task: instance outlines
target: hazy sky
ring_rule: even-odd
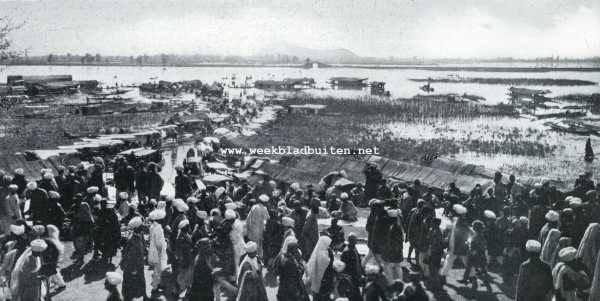
[[[530,57],[555,55],[577,57],[600,55],[600,0],[382,0],[160,0],[54,0],[28,1],[0,0],[0,16],[7,15],[15,22],[25,21],[24,26],[12,35],[15,45],[33,55],[52,53],[93,53],[129,55],[165,53],[236,54],[245,55],[252,54],[268,46],[286,43],[315,49],[346,48],[362,56],[439,58],[444,57],[496,57],[501,56]]]

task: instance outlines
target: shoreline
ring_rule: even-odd
[[[600,72],[600,67],[515,67],[505,66],[501,67],[491,66],[463,66],[441,65],[362,65],[340,64],[332,64],[327,67],[321,67],[318,69],[362,69],[385,70],[413,70],[459,72],[457,71],[478,72],[520,72],[535,73],[558,72]],[[313,69],[311,68],[306,68],[304,64],[295,65],[283,64],[240,64],[228,63],[184,64],[165,65],[159,64],[145,64],[141,65],[133,64],[82,64],[60,63],[54,63],[52,64],[8,64],[3,66],[9,67],[14,66],[18,67],[29,66],[39,67],[40,66],[46,66],[50,67],[55,66],[92,67],[152,67],[175,68],[202,68],[206,67],[219,68],[286,68]]]

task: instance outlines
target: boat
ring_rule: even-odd
[[[598,135],[598,130],[589,127],[580,122],[576,121],[563,121],[557,122],[547,122],[543,125],[549,126],[552,130],[579,135]]]

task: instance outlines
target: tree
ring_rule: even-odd
[[[47,62],[48,64],[52,64],[54,61],[54,56],[53,54],[49,54],[47,57]]]
[[[20,25],[16,25],[11,22],[7,17],[0,17],[0,64],[12,59],[18,58],[20,55],[18,52],[12,49],[12,42],[9,37],[10,33],[22,26]]]

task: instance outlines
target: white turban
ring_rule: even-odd
[[[32,181],[33,182],[29,182],[27,185],[27,189],[29,190],[33,190],[37,189],[37,183]]]
[[[570,207],[575,208],[581,207],[582,203],[582,199],[577,197],[573,197],[569,202]]]
[[[99,194],[95,194],[93,198],[93,199],[95,202],[99,202],[102,201],[102,196]]]
[[[235,217],[237,216],[235,211],[231,209],[227,209],[225,212],[225,219],[229,219],[229,220],[237,218]]]
[[[142,224],[142,220],[141,218],[136,216],[129,221],[128,226],[133,229],[140,227]]]
[[[389,209],[387,212],[388,216],[393,218],[398,217],[398,210],[393,209]]]
[[[265,194],[261,194],[258,199],[262,202],[265,203],[269,201],[269,197]]]
[[[225,192],[225,188],[223,187],[218,187],[215,192],[215,196],[218,198]]]
[[[121,274],[117,272],[107,272],[106,274],[106,278],[109,284],[116,286],[122,283],[123,278]]]
[[[164,210],[156,209],[152,211],[151,211],[149,215],[149,218],[154,221],[160,220],[166,217],[166,213]]]
[[[24,170],[22,168],[18,168],[14,170],[14,173],[17,175],[24,175]]]
[[[46,172],[45,174],[44,172],[43,179],[50,180],[53,178],[53,174],[50,172]]]
[[[490,210],[485,210],[483,214],[484,214],[484,216],[488,219],[494,219],[495,221],[496,217],[496,216],[494,212]]]
[[[299,190],[300,188],[300,187],[299,183],[295,182],[291,184],[290,187],[292,189],[295,191]]]
[[[58,199],[60,198],[60,194],[58,192],[54,191],[49,191],[48,193],[48,197],[51,199]]]
[[[94,194],[98,192],[99,190],[100,189],[96,186],[91,186],[87,188],[87,193],[90,194]]]
[[[559,213],[553,210],[551,210],[547,212],[545,216],[545,219],[550,222],[558,222],[559,220]]]
[[[187,200],[188,203],[192,203],[193,204],[198,203],[199,200],[195,197],[188,197]]]
[[[189,210],[189,206],[184,202],[180,199],[175,199],[173,202],[174,207],[175,207],[178,212],[186,212]]]
[[[282,225],[285,227],[294,227],[295,223],[294,219],[293,219],[289,217],[283,217],[282,220]]]
[[[9,231],[15,235],[19,236],[25,233],[25,226],[23,225],[17,225],[13,224],[9,226]]]
[[[208,217],[208,213],[206,211],[200,210],[196,212],[196,214],[198,218],[203,219],[201,220],[206,220]]]
[[[457,214],[462,215],[466,214],[467,212],[467,208],[460,204],[455,204],[453,207],[453,209]]]
[[[9,184],[9,189],[15,191],[19,189],[19,187],[15,184],[11,184],[10,186]]]
[[[245,249],[246,253],[252,253],[257,252],[257,244],[255,242],[251,241],[250,241],[245,244]]]
[[[348,195],[346,192],[344,192],[340,194],[340,198],[343,200],[348,199],[349,196]]]
[[[531,252],[538,253],[541,251],[541,243],[536,240],[528,240],[525,247],[527,252]]]
[[[39,253],[45,251],[47,247],[47,245],[45,241],[41,239],[34,239],[30,244],[30,246],[33,252],[35,252]]]
[[[230,203],[225,203],[225,208],[227,209],[234,210],[238,208],[237,204],[233,202],[228,202]]]
[[[129,197],[128,193],[126,192],[120,192],[119,194],[119,198],[122,200],[128,199]]]
[[[187,226],[189,225],[189,221],[188,219],[184,219],[180,221],[178,225],[178,229],[182,229]]]
[[[577,251],[574,247],[567,247],[560,250],[558,255],[560,260],[563,262],[569,262],[575,259]]]

